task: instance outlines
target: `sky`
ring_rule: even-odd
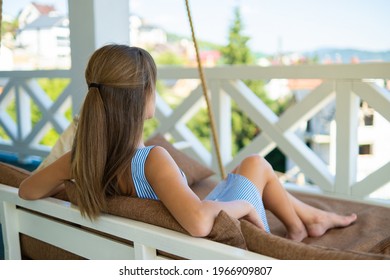
[[[229,28],[233,20],[233,10],[236,5],[240,7],[244,27],[243,34],[250,37],[249,46],[253,51],[268,53],[295,51],[309,51],[319,48],[351,48],[372,51],[383,51],[390,50],[390,38],[389,34],[390,20],[390,0],[189,0],[196,35],[199,40],[205,40],[219,44],[227,44]],[[150,23],[161,27],[167,31],[181,35],[191,36],[184,0],[130,0],[130,12],[142,17]],[[27,3],[32,0],[3,0],[3,12],[14,16]],[[36,0],[36,2],[52,4],[61,11],[67,14],[67,0]],[[114,4],[116,0],[107,0]]]

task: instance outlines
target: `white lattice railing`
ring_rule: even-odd
[[[37,81],[40,78],[63,78],[70,79],[69,71],[65,70],[56,70],[52,71],[12,71],[0,72],[0,87],[1,91],[0,98],[0,127],[7,137],[0,140],[0,150],[17,154],[22,159],[32,155],[45,157],[49,153],[50,147],[38,144],[52,126],[59,134],[68,126],[69,122],[65,117],[64,112],[70,105],[71,99],[71,92],[66,88],[55,101],[52,101],[47,94],[40,86]],[[33,126],[31,118],[32,114],[32,110],[31,101],[37,106],[43,117]],[[16,113],[16,119],[11,117],[7,109],[13,105]]]
[[[372,169],[370,174],[363,178],[359,177],[357,163],[360,133],[359,128],[360,101],[364,99],[385,121],[382,136],[390,140],[390,92],[373,81],[378,80],[385,81],[390,79],[390,63],[374,63],[370,64],[342,65],[281,66],[264,67],[252,66],[230,66],[205,69],[208,87],[210,91],[223,160],[228,171],[245,156],[252,153],[267,154],[276,146],[303,171],[312,183],[320,188],[323,193],[363,199],[390,182],[390,149],[385,145],[381,151],[382,163]],[[54,103],[48,99],[35,80],[40,77],[59,78],[68,78],[68,71],[42,71],[16,72],[0,72],[0,79],[4,82],[3,91],[0,97],[0,126],[11,139],[0,142],[0,150],[26,155],[46,156],[48,149],[37,144],[44,133],[51,126],[61,133],[69,123],[64,116],[64,105],[68,106],[74,94],[80,96],[80,92],[70,92],[66,89]],[[204,104],[201,89],[195,86],[185,94],[182,102],[173,109],[158,95],[156,117],[160,121],[156,132],[170,135],[176,140],[188,143],[187,152],[217,170],[217,163],[212,151],[207,150],[186,125]],[[312,90],[299,102],[290,107],[280,116],[275,115],[241,80],[263,80],[268,81],[273,79],[321,79],[321,84]],[[306,145],[305,141],[296,130],[330,104],[335,104],[335,133],[328,135],[330,140],[327,144],[331,154],[329,162],[325,161]],[[261,130],[260,134],[233,157],[232,152],[231,99],[232,99]],[[162,80],[184,80],[188,81],[199,79],[196,68],[160,68],[158,77]],[[33,100],[43,112],[42,118],[35,126],[31,127],[29,99]],[[16,103],[17,117],[16,123],[5,110],[11,101]]]

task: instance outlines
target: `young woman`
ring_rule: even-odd
[[[156,67],[152,57],[143,49],[121,45],[107,45],[95,51],[91,57],[85,72],[85,76],[89,89],[81,111],[72,150],[61,157],[53,163],[32,175],[21,183],[19,190],[20,197],[26,199],[38,199],[52,195],[60,190],[65,180],[75,180],[79,207],[82,215],[95,219],[106,207],[106,197],[114,195],[126,195],[144,198],[161,200],[173,216],[191,235],[200,237],[209,235],[218,212],[223,210],[233,217],[246,219],[269,233],[264,207],[273,212],[286,226],[288,238],[299,241],[308,236],[321,236],[330,228],[348,226],[356,220],[356,215],[343,216],[317,209],[302,202],[292,196],[283,188],[269,163],[258,155],[252,155],[243,160],[203,201],[188,186],[185,176],[165,149],[158,146],[143,146],[143,126],[145,120],[154,116],[155,102]]]

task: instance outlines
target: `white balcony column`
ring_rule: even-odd
[[[211,100],[212,100],[211,104],[215,119],[216,130],[219,144],[220,152],[221,157],[223,165],[226,166],[232,159],[232,141],[231,100],[230,96],[225,93],[222,89],[219,81],[213,80],[210,84]],[[218,165],[218,160],[215,147],[212,151],[212,164],[213,170],[220,172]],[[211,144],[213,141],[211,138]]]
[[[360,98],[352,92],[352,82],[342,81],[336,83],[336,171],[334,192],[340,194],[347,195],[351,195],[351,186],[356,182],[357,178],[358,136],[357,138],[358,128],[359,102]]]
[[[87,88],[84,78],[84,71],[89,58],[93,51],[102,46],[109,43],[129,44],[129,0],[117,0],[113,1],[101,0],[68,0],[71,53],[71,82],[69,90],[71,91],[73,108],[73,114],[77,114],[83,101]]]

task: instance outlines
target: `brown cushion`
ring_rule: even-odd
[[[262,254],[274,258],[286,260],[367,260],[390,259],[390,256],[358,252],[347,250],[342,250],[331,248],[309,245],[299,242],[292,241],[275,235],[266,233],[247,221],[241,219],[241,229],[247,244],[248,250]]]
[[[32,173],[24,169],[20,168],[1,162],[0,163],[0,183],[11,186],[16,187],[18,187],[23,180],[31,174]]]
[[[369,252],[378,254],[382,254],[389,255],[390,257],[390,235],[389,237],[384,239],[378,243],[373,247],[369,250]]]
[[[185,174],[187,178],[188,184],[190,186],[197,182],[214,174],[212,170],[178,150],[170,143],[160,134],[155,134],[157,135],[153,136],[145,142],[145,145],[149,146],[153,145],[157,145],[165,148]]]
[[[50,244],[26,235],[20,234],[21,249],[22,259],[41,260],[80,260],[84,258],[65,250]]]
[[[320,238],[304,238],[303,243],[344,250],[350,250],[364,252],[385,253],[389,254],[390,248],[390,209],[385,207],[371,205],[360,203],[310,195],[304,194],[294,193],[294,196],[308,204],[324,210],[343,214],[356,213],[358,217],[357,221],[349,227],[332,229],[328,231],[325,235]],[[267,213],[268,219],[272,233],[281,236],[285,236],[285,230],[281,222],[274,217],[271,213]]]
[[[214,178],[210,177],[197,182],[196,182],[190,186],[190,187],[195,194],[202,200],[214,189],[217,184],[217,183]]]

